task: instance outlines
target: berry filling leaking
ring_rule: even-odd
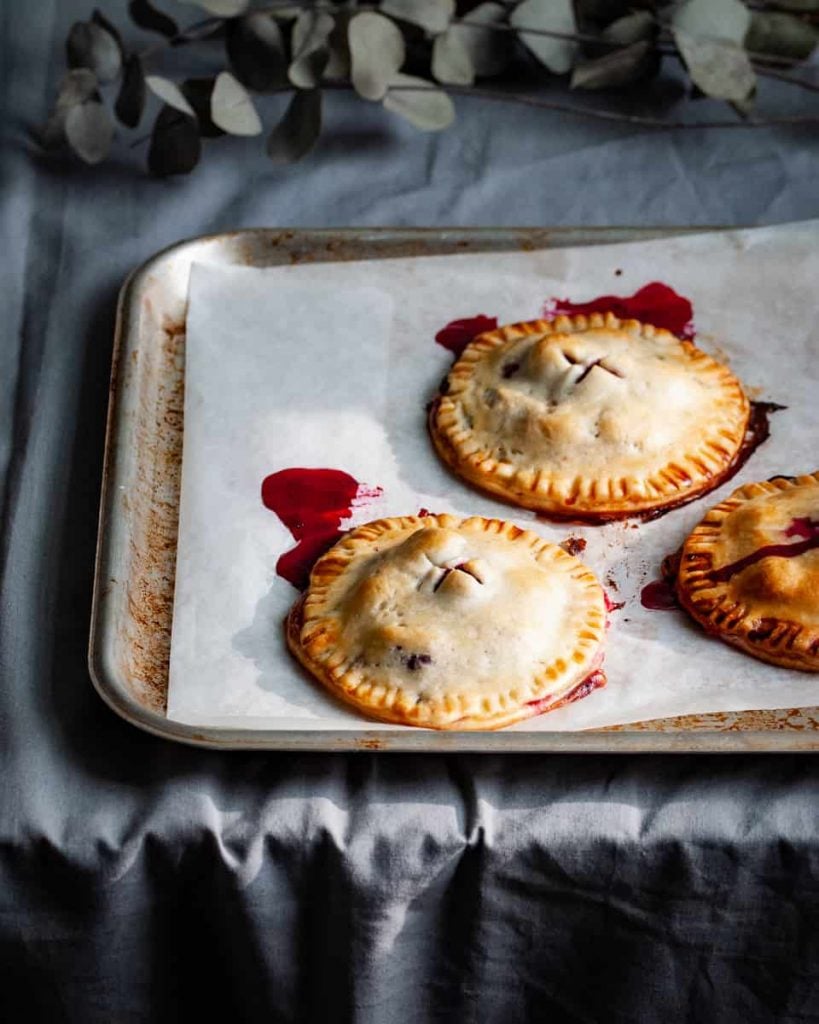
[[[564,697],[555,702],[550,696],[526,703],[526,707],[532,708],[533,716],[552,711],[589,696],[595,690],[606,685],[607,679],[602,669],[598,666]]]
[[[332,469],[289,468],[267,476],[261,486],[262,503],[277,515],[297,542],[295,547],[281,555],[276,564],[276,573],[300,590],[307,586],[313,565],[345,532],[340,527],[342,521],[351,517],[354,508],[368,499],[379,496],[382,492],[381,487],[368,488],[343,471]]]
[[[477,336],[488,331],[495,330],[498,326],[498,318],[482,315],[452,321],[436,333],[435,341],[450,352],[458,359],[469,343]]]
[[[559,315],[602,313],[612,313],[620,319],[634,319],[669,331],[684,340],[693,339],[695,332],[692,320],[693,312],[691,302],[668,285],[658,282],[653,282],[646,285],[630,296],[603,295],[585,303],[576,303],[566,299],[549,299],[544,306],[543,315],[547,318],[553,318]]]

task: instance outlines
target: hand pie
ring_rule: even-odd
[[[778,477],[769,481],[745,485],[708,512],[683,545],[676,587],[682,606],[711,633],[766,662],[809,671],[819,671],[819,473],[792,478]]]
[[[442,515],[383,519],[353,529],[314,565],[308,588],[288,617],[286,631],[290,650],[330,692],[374,718],[389,722],[440,729],[474,730],[499,728],[583,696],[606,681],[600,669],[606,625],[605,595],[594,574],[574,557],[535,534],[499,520]]]
[[[469,344],[451,370],[430,412],[430,432],[439,454],[454,471],[473,484],[521,506],[559,517],[598,521],[657,511],[687,502],[718,485],[736,462],[744,441],[751,407],[739,382],[727,368],[697,348],[662,329],[605,313],[515,324],[481,334]]]

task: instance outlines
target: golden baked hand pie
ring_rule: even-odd
[[[430,431],[438,453],[453,470],[473,484],[521,506],[559,517],[600,521],[677,506],[717,486],[731,470],[743,445],[751,407],[739,382],[727,368],[694,346],[664,330],[605,313],[520,323],[481,334],[469,344],[454,365],[430,411]]]
[[[600,669],[606,625],[605,593],[593,573],[571,555],[533,533],[499,520],[438,515],[377,520],[350,531],[314,565],[308,588],[287,617],[286,635],[291,651],[333,694],[373,717],[389,722],[443,729],[495,729],[548,710],[584,695],[606,681]]]
[[[760,659],[779,665],[819,672],[819,473],[791,478],[777,477],[769,481],[745,485],[709,511],[682,547],[676,586],[681,605],[710,632]]]

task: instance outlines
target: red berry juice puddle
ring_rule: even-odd
[[[331,469],[288,468],[267,476],[262,483],[261,494],[263,504],[277,515],[297,542],[296,546],[280,556],[276,566],[276,573],[299,589],[306,588],[314,562],[331,547],[346,532],[340,528],[342,521],[351,518],[354,508],[382,494],[381,487],[368,487],[343,471]]]

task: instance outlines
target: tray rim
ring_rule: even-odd
[[[466,238],[489,242],[502,236],[517,240],[521,248],[554,248],[740,229],[722,226],[670,227],[450,227],[251,228],[195,236],[169,245],[132,270],[121,287],[117,303],[106,427],[88,654],[90,681],[105,704],[118,716],[149,734],[191,746],[226,750],[343,751],[531,753],[761,753],[810,752],[819,750],[819,734],[795,729],[682,729],[673,731],[617,728],[571,732],[452,732],[412,728],[390,731],[366,725],[360,730],[284,730],[197,726],[176,722],[140,703],[116,668],[113,650],[113,592],[105,583],[110,579],[121,527],[113,504],[124,472],[116,441],[124,421],[123,355],[129,348],[135,322],[134,299],[144,281],[186,250],[211,243],[235,243],[256,236],[320,242],[340,238],[350,245],[375,240],[412,243]]]

